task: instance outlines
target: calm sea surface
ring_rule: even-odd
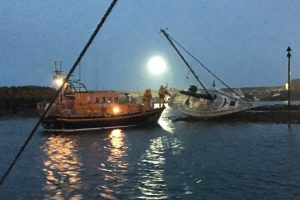
[[[300,199],[300,125],[292,125],[290,130],[286,124],[200,122],[180,121],[175,120],[176,114],[168,108],[160,119],[160,125],[152,128],[120,129],[71,134],[46,134],[39,130],[34,136],[4,183],[0,188],[0,199],[106,199],[273,199]],[[0,120],[0,177],[2,175],[37,121],[37,118],[10,118]]]

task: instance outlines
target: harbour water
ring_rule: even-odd
[[[168,108],[164,112],[157,127],[108,130],[93,132],[66,134],[46,134],[39,130],[34,136],[0,189],[0,199],[4,200],[9,199],[232,199],[300,199],[300,125],[294,123],[290,128],[285,124],[226,122],[200,122],[180,120],[174,120],[178,114]],[[9,118],[0,120],[0,175],[2,175],[37,121],[37,118]]]

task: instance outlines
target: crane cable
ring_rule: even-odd
[[[88,41],[84,47],[76,60],[67,75],[63,82],[63,83],[58,90],[55,96],[52,100],[49,105],[45,110],[42,115],[39,119],[37,123],[34,127],[22,146],[21,147],[14,159],[4,174],[1,178],[0,182],[0,186],[1,186],[10,172],[13,167],[14,166],[31,139],[42,121],[48,112],[58,96],[61,92],[64,87],[64,86],[68,81],[70,77],[83,57],[86,52],[93,41],[100,29],[103,25],[113,8],[117,2],[117,0],[113,0],[103,16],[100,21],[96,28],[90,37]]]

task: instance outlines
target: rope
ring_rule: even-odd
[[[37,129],[44,118],[48,112],[58,96],[61,92],[64,86],[68,81],[70,77],[74,71],[88,49],[90,45],[93,41],[100,29],[103,25],[113,8],[117,2],[117,0],[113,0],[109,7],[102,18],[86,44],[78,57],[67,75],[63,83],[57,92],[55,96],[38,121],[27,138],[12,162],[4,174],[0,181],[0,186],[2,185],[6,178],[17,161],[21,155],[32,138]]]
[[[170,38],[181,48],[196,61],[206,70],[220,82],[225,86],[231,91],[235,94],[241,98],[242,98],[238,93],[229,86],[216,75],[207,67],[200,61],[195,57],[185,48],[177,41],[171,36],[169,35]]]
[[[171,39],[170,35],[164,30],[162,28],[161,31],[164,35],[171,45],[175,50],[180,57],[191,72],[194,76],[198,82],[202,87],[208,96],[212,99],[212,96],[211,95],[203,84],[199,79],[199,78],[192,68],[191,67],[183,56],[175,45]]]

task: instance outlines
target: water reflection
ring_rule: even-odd
[[[46,182],[44,187],[45,195],[45,199],[82,199],[82,195],[80,192],[80,188],[81,182],[80,175],[81,163],[77,151],[77,145],[74,140],[71,138],[54,135],[48,138],[46,142],[45,146],[43,150],[47,156],[43,163],[44,167],[43,169],[46,178]]]
[[[141,199],[166,199],[170,198],[167,192],[168,184],[165,179],[166,169],[170,169],[166,164],[166,159],[171,157],[174,155],[180,154],[184,148],[183,143],[172,135],[168,135],[152,139],[150,142],[149,148],[145,152],[140,160],[139,164],[138,162],[139,167],[138,178],[139,176],[138,184],[138,188],[141,194],[138,198]],[[188,188],[186,192],[191,192]]]
[[[159,120],[159,125],[169,134],[166,134],[156,138],[150,140],[150,145],[145,151],[140,160],[138,164],[138,189],[141,194],[137,197],[140,199],[166,199],[171,198],[167,192],[169,186],[165,178],[167,173],[168,166],[166,166],[166,162],[167,158],[180,154],[184,148],[184,144],[178,139],[174,133],[175,131],[175,127],[173,122],[169,117],[172,113],[171,107],[167,107],[162,114]],[[186,191],[190,192],[189,187]]]
[[[127,182],[127,178],[126,174],[128,166],[126,159],[128,155],[128,146],[125,140],[125,136],[124,132],[120,129],[115,129],[110,132],[108,139],[109,143],[103,149],[108,152],[104,153],[107,155],[107,160],[101,163],[99,169],[103,174],[104,183],[100,186],[98,188],[100,192],[100,196],[105,199],[116,199],[115,195],[120,191],[122,186]]]
[[[151,143],[149,147],[145,152],[139,164],[139,189],[142,195],[138,198],[145,199],[167,199],[165,178],[164,177],[164,167],[165,163],[164,148],[162,137],[158,137],[158,138],[151,140]]]

